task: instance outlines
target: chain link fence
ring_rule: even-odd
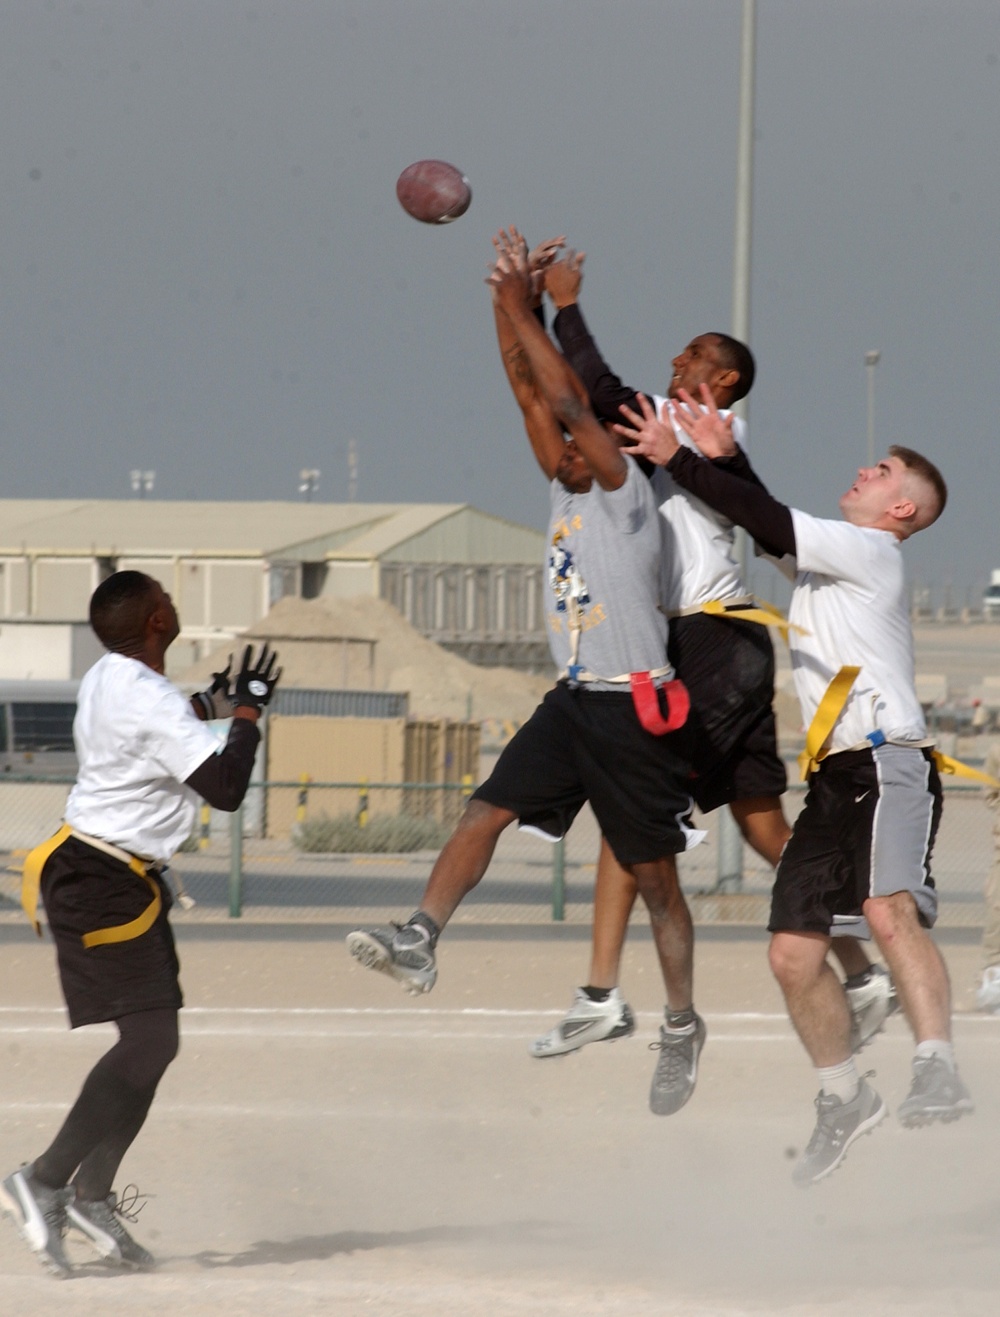
[[[242,810],[232,816],[204,809],[194,834],[170,868],[195,903],[181,918],[199,921],[232,918],[281,923],[308,921],[347,924],[405,918],[416,907],[436,855],[456,823],[474,786],[471,779],[449,785],[418,783],[320,783],[306,780],[252,783]],[[457,910],[455,924],[529,925],[560,921],[589,925],[600,832],[586,806],[563,842],[554,845],[512,826],[502,835],[486,877]],[[941,926],[982,926],[983,885],[994,856],[990,817],[977,787],[946,779],[944,815],[935,850],[933,870],[941,898]],[[20,871],[25,853],[59,826],[70,780],[41,781],[7,776],[0,783],[0,921],[18,918]],[[717,816],[695,816],[696,825],[707,830],[706,841],[678,859],[681,876],[696,921],[766,924],[772,872],[763,860],[744,845],[742,882],[737,892],[719,892]],[[793,784],[785,797],[786,812],[793,818],[803,803],[804,787]]]

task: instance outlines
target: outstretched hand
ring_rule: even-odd
[[[544,275],[544,285],[555,306],[560,309],[577,301],[582,283],[582,267],[585,260],[585,253],[569,249],[564,258],[549,265]]]
[[[530,307],[533,299],[532,278],[526,241],[513,225],[507,230],[501,229],[492,239],[497,258],[486,281],[491,290],[495,303],[511,315]]]
[[[678,389],[679,406],[675,407],[673,414],[676,423],[692,441],[701,453],[708,459],[730,457],[736,454],[737,447],[733,433],[734,416],[731,412],[725,419],[720,414],[710,390],[704,383],[699,386],[702,406],[684,389]]]
[[[616,433],[628,441],[623,447],[623,451],[632,455],[644,457],[655,465],[665,466],[679,449],[679,444],[672,426],[661,420],[647,397],[640,392],[637,396],[641,414],[624,404],[619,409],[630,425],[616,424],[612,427]]]

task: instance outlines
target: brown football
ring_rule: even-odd
[[[444,161],[429,159],[415,162],[404,169],[397,181],[396,190],[398,200],[405,211],[412,217],[423,223],[438,225],[449,223],[465,213],[471,204],[472,194],[468,179],[454,166]]]

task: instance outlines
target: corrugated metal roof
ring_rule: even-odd
[[[174,501],[133,499],[129,500],[0,500],[0,554],[18,555],[27,552],[79,553],[108,557],[126,554],[201,555],[238,555],[319,560],[328,555],[337,559],[378,558],[442,525],[439,541],[446,543],[454,536],[456,544],[510,544],[518,553],[507,561],[535,560],[541,552],[541,535],[462,504],[361,504],[355,503]]]

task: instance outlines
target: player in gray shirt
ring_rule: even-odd
[[[660,520],[649,482],[591,411],[584,387],[544,331],[534,309],[541,294],[533,275],[554,253],[555,243],[529,258],[524,240],[513,230],[494,239],[499,258],[489,279],[502,355],[537,460],[552,484],[547,631],[561,678],[505,749],[489,779],[477,790],[433,869],[419,908],[402,928],[354,930],[346,941],[358,961],[392,976],[412,993],[428,992],[437,978],[435,948],[440,933],[461,901],[483,877],[500,834],[514,821],[557,841],[587,800],[619,862],[633,874],[649,914],[668,999],[649,1104],[656,1114],[671,1114],[682,1107],[693,1091],[706,1028],[693,1007],[693,925],[679,882],[674,856],[701,839],[690,827],[689,760],[685,731],[687,694],[666,662],[666,620],[658,609],[662,555]]]

